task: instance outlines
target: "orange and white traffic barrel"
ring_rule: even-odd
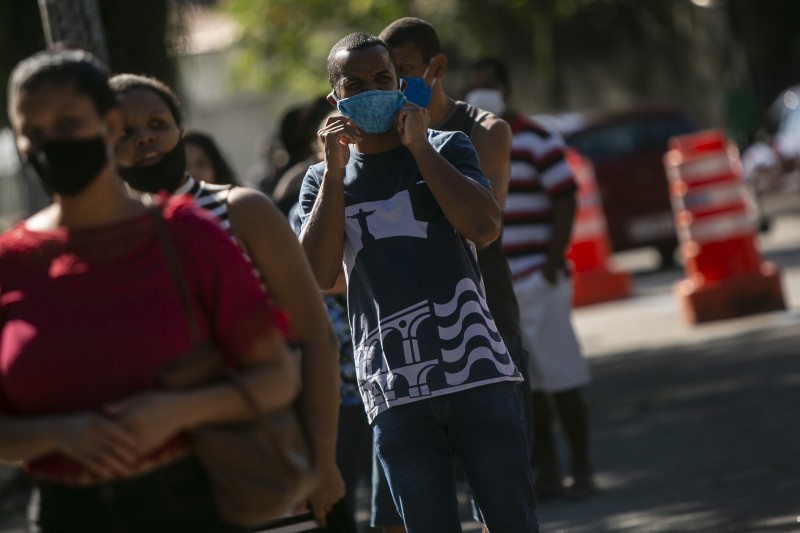
[[[572,264],[573,306],[578,307],[631,296],[630,275],[626,272],[616,272],[609,268],[608,263],[611,248],[608,234],[606,221],[595,177],[594,167],[591,160],[581,155],[573,149],[569,149],[564,156],[578,183],[577,202],[577,209],[567,256]]]
[[[756,229],[750,213],[745,184],[742,178],[738,150],[716,129],[671,138],[664,160],[665,168],[670,184],[670,193],[686,278],[675,285],[674,290],[681,304],[684,316],[689,323],[696,323],[785,309],[779,271],[772,263],[762,261],[756,245]]]

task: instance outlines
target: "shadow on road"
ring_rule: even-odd
[[[539,511],[543,531],[585,532],[752,531],[800,531],[796,518],[800,513],[800,462],[797,458],[800,430],[796,413],[800,402],[800,360],[798,356],[800,328],[787,332],[762,332],[689,347],[634,353],[591,360],[594,380],[587,391],[592,417],[593,457],[602,491],[593,497],[577,503],[545,502]]]

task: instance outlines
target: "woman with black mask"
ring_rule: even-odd
[[[232,235],[250,259],[271,297],[288,312],[291,327],[302,353],[301,364],[303,387],[300,398],[301,416],[308,431],[321,479],[318,489],[311,495],[310,502],[316,521],[325,525],[327,514],[344,495],[344,485],[335,461],[335,450],[339,395],[338,345],[319,291],[306,257],[285,217],[263,193],[250,188],[227,185],[214,185],[196,180],[185,172],[186,163],[180,103],[170,88],[155,78],[121,73],[111,79],[111,85],[119,99],[123,120],[123,134],[115,149],[117,172],[135,190],[151,193],[190,194],[197,205],[209,210]]]
[[[158,232],[178,242],[176,263],[189,287],[186,303],[196,315],[200,339],[215,342],[228,363],[241,369],[241,376],[264,411],[285,406],[295,398],[298,379],[282,335],[286,330],[282,313],[268,300],[247,263],[224,232],[184,198],[173,197],[149,207],[130,195],[114,172],[112,152],[122,130],[122,119],[104,66],[82,49],[41,52],[19,63],[10,76],[8,109],[19,151],[53,194],[53,203],[0,236],[0,460],[24,463],[36,486],[31,515],[39,532],[218,532],[234,530],[220,519],[204,470],[190,450],[187,432],[198,426],[242,420],[253,412],[232,384],[208,385],[184,393],[157,389],[157,377],[164,367],[181,359],[193,343],[180,301],[172,286],[170,268]]]

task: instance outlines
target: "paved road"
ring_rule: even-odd
[[[539,511],[543,531],[572,533],[595,532],[800,532],[800,417],[800,240],[800,218],[780,219],[772,232],[761,239],[765,258],[774,261],[784,270],[784,289],[790,310],[694,327],[682,322],[669,286],[684,275],[680,269],[657,271],[648,253],[621,254],[616,263],[634,272],[635,296],[630,299],[575,310],[575,321],[595,378],[586,393],[591,407],[593,454],[601,492],[581,502],[543,501]],[[24,495],[0,492],[0,533],[21,533]],[[479,531],[478,525],[465,521],[464,531]],[[8,471],[0,468],[0,482]]]
[[[618,266],[634,273],[635,296],[630,299],[575,310],[575,322],[595,378],[586,393],[591,407],[593,453],[601,492],[581,503],[543,502],[539,513],[544,532],[668,532],[675,531],[754,532],[800,531],[800,426],[797,415],[800,399],[800,217],[781,218],[771,232],[760,237],[764,259],[775,262],[783,271],[783,288],[789,310],[692,327],[682,320],[670,286],[684,275],[681,269],[655,271],[655,258],[642,251],[615,257]]]
[[[688,347],[658,349],[592,359],[593,383],[587,394],[591,406],[593,455],[601,491],[592,498],[577,503],[543,502],[539,515],[545,532],[668,532],[675,531],[752,532],[800,531],[800,461],[797,456],[800,437],[797,410],[800,405],[800,325],[776,331],[766,330]]]

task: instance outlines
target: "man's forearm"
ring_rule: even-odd
[[[548,248],[548,261],[560,265],[563,261],[571,236],[576,209],[576,202],[574,194],[563,194],[553,199],[553,209],[552,232],[550,242]]]
[[[321,289],[326,290],[332,287],[335,283],[341,268],[344,233],[344,193],[342,177],[343,170],[330,170],[326,169],[317,198],[300,238],[300,242],[307,256],[315,277]]]
[[[409,147],[429,188],[448,220],[459,233],[479,246],[488,245],[499,236],[501,211],[498,203],[491,190],[466,177],[427,143],[426,143],[417,147]]]

